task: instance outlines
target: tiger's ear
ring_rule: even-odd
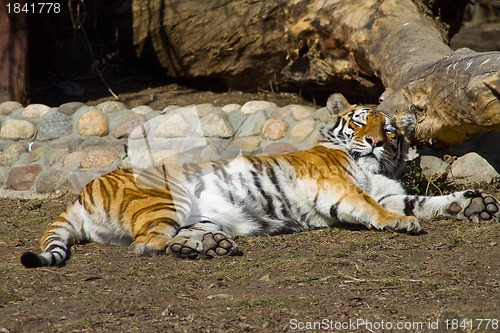
[[[349,103],[342,94],[338,93],[337,93],[330,95],[327,101],[326,107],[330,114],[331,115],[341,115],[341,114],[352,106]]]

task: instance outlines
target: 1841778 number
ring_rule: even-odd
[[[459,329],[467,331],[474,330],[472,331],[479,330],[488,330],[495,331],[500,329],[499,319],[481,319],[475,318],[477,319],[445,319],[445,327],[448,331],[450,329],[455,331]]]
[[[61,12],[61,4],[54,2],[44,2],[24,3],[14,2],[12,3],[7,3],[6,5],[8,14],[19,14],[23,13],[30,14],[53,14],[53,13],[57,14]]]

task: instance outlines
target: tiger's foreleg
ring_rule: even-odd
[[[370,229],[373,228],[380,230],[390,230],[413,233],[419,233],[424,230],[415,216],[406,216],[388,210],[381,205],[368,194],[360,188],[355,183],[343,182],[340,187],[338,182],[332,183],[327,180],[319,183],[318,193],[314,198],[310,197],[322,214],[328,215],[335,221],[352,224],[360,224],[365,226]]]
[[[494,197],[485,193],[481,190],[468,190],[440,196],[429,196],[407,195],[399,182],[381,175],[374,175],[371,179],[370,185],[368,191],[371,197],[387,209],[395,213],[408,216],[415,216],[421,220],[430,220],[437,217],[461,219],[462,220],[466,219],[474,221],[499,220],[500,216],[500,202]]]

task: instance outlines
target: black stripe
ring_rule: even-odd
[[[387,198],[390,197],[397,195],[398,194],[387,194],[383,196],[376,202],[380,203]]]
[[[263,189],[259,176],[256,172],[252,171],[251,172],[251,173],[254,179],[254,182],[256,186],[259,190],[260,194],[265,201],[265,205],[263,202],[262,206],[265,210],[266,215],[270,217],[277,218],[274,203],[273,197]]]
[[[50,244],[56,241],[60,241],[60,242],[64,243],[64,241],[57,232],[53,231],[51,231],[45,235],[43,239],[43,243],[46,244]],[[65,228],[61,228],[64,229],[71,234],[72,234],[71,231]]]
[[[249,222],[253,222],[261,228],[256,230],[255,231],[244,235],[249,235],[249,236],[261,234],[263,230],[265,233],[269,233],[269,229],[271,225],[269,222],[264,219],[265,218],[261,213],[257,212],[256,212],[245,207],[243,207],[243,213],[244,213],[246,217],[245,219]]]
[[[262,192],[262,194],[265,199],[267,204],[265,208],[266,215],[272,218],[278,218],[274,204],[274,202],[273,197],[264,192]]]
[[[195,189],[195,193],[194,191],[195,196],[199,199],[201,197],[201,193],[205,190],[205,183],[203,179],[200,179],[198,183],[196,184]]]
[[[120,186],[118,186],[118,182],[110,177],[106,177],[101,184],[102,187],[101,190],[102,195],[101,195],[103,207],[104,207],[106,211],[109,211],[109,209],[112,203],[113,199],[116,195],[116,193],[120,188]]]
[[[62,249],[65,253],[67,250],[67,248],[63,246],[57,244],[53,244],[48,247],[48,248],[43,251],[47,252],[51,252],[55,250],[56,249]]]
[[[354,161],[353,160],[350,156],[346,154],[341,151],[336,151],[339,153],[344,156],[336,156],[335,159],[338,164],[337,166],[339,169],[343,169],[351,178],[356,179],[355,175],[348,169],[350,168],[353,169],[352,165]],[[346,164],[350,167],[348,168],[343,165],[341,160],[339,159],[343,159],[345,164]]]
[[[171,218],[165,217],[160,217],[162,218],[158,218],[148,221],[148,223],[143,225],[135,234],[136,235],[156,234],[160,235],[164,235],[166,234],[156,232],[150,230],[152,229],[159,225],[164,224],[165,224],[176,229],[177,230],[179,229],[179,225],[176,220]]]
[[[167,190],[152,190],[147,192],[146,199],[153,197],[161,198],[164,200],[169,200],[174,201],[188,207],[191,207],[192,202],[190,197],[185,188],[181,186],[176,185],[171,187]],[[169,185],[173,185],[172,183]]]
[[[334,220],[339,221],[340,221],[339,217],[338,216],[338,210],[340,203],[340,199],[338,202],[331,206],[330,211],[330,215]]]
[[[48,266],[54,265],[56,261],[56,259],[54,254],[55,253],[49,252],[51,257],[49,260]]]
[[[407,196],[404,201],[405,206],[404,209],[404,214],[407,216],[413,216],[416,202],[416,198],[408,196]]]
[[[225,184],[224,182],[225,186],[222,185],[223,182],[216,182],[215,184],[222,195],[227,197],[227,198],[232,204],[236,204],[234,199],[233,194],[230,188],[229,189],[229,185],[226,181]]]
[[[253,183],[255,187],[258,191],[260,195],[259,199],[257,199],[258,197],[253,193],[252,193],[254,198],[259,202],[261,208],[265,211],[267,217],[268,216],[275,216],[274,205],[271,197],[264,190],[261,183],[259,174],[258,173],[254,171],[250,171],[251,174],[253,178]]]
[[[275,172],[273,166],[269,165],[266,171],[267,175],[271,181],[279,195],[280,195],[280,200],[282,203],[281,208],[281,212],[283,216],[290,218],[292,218],[290,215],[291,205],[288,199],[286,194],[281,186],[280,181]]]
[[[154,211],[165,210],[178,213],[177,212],[175,206],[173,203],[155,203],[157,204],[150,205],[142,208],[136,211],[132,214],[131,220],[131,222],[134,227],[137,220],[142,214],[152,212]],[[178,222],[172,219],[170,220],[174,221],[177,226]]]
[[[209,224],[214,225],[218,227],[220,227],[211,221],[209,220],[200,220],[200,221],[190,224],[191,225],[182,226],[179,230],[189,229],[192,230],[205,230],[200,227],[196,227],[196,225],[201,224]]]
[[[262,188],[260,180],[258,175],[255,171],[251,170],[250,172],[252,176],[253,180],[253,182],[255,186],[259,191],[260,193],[262,190]]]
[[[156,174],[154,174],[150,172],[142,172],[137,175],[135,182],[139,188],[147,188],[158,187],[163,188],[165,181],[164,179]]]
[[[146,200],[150,200],[152,198],[160,198],[164,200],[175,201],[181,203],[181,204],[191,206],[191,201],[188,195],[185,194],[185,189],[181,186],[174,183],[169,183],[169,188],[165,189],[161,189],[129,188],[124,189],[123,200],[127,200],[129,202],[142,199]],[[164,203],[167,204],[172,204],[170,203]],[[181,192],[180,194],[177,192]]]
[[[247,188],[248,187],[248,183],[246,178],[242,172],[240,172],[238,173],[239,181],[240,183],[243,188]]]
[[[90,186],[86,186],[83,193],[82,194],[82,204],[85,210],[90,214],[94,213],[93,212],[93,209],[92,209],[94,205],[92,201],[93,201],[91,194],[93,190],[92,189]]]
[[[418,198],[417,196],[418,206],[419,208],[423,208],[424,205],[427,200],[427,197],[423,196],[419,196]]]
[[[235,204],[235,202],[232,191],[231,190],[232,181],[230,177],[227,173],[224,167],[220,167],[219,172],[216,174],[220,180],[224,182],[225,186],[225,190],[221,185],[219,186],[223,192],[224,193],[226,193],[229,199],[232,204]]]

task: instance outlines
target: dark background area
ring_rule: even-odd
[[[28,19],[29,23],[29,76],[30,86],[29,103],[43,103],[54,107],[68,101],[90,102],[105,99],[113,99],[111,91],[118,95],[128,94],[130,100],[132,93],[143,94],[145,90],[154,89],[153,97],[136,98],[137,102],[148,104],[148,98],[157,99],[161,93],[175,91],[174,96],[181,94],[207,92],[220,93],[232,90],[216,80],[208,78],[186,79],[172,79],[165,76],[155,59],[154,52],[146,46],[141,58],[137,58],[131,42],[131,26],[130,1],[70,1],[61,3],[61,12],[49,14],[30,14]],[[477,51],[500,50],[500,22],[494,11],[477,4],[468,6],[465,15],[467,20],[458,33],[450,40],[452,48],[468,47]],[[415,1],[423,6],[429,6],[429,15],[443,16],[443,22],[451,26],[450,34],[455,33],[460,27],[458,7],[443,1]],[[297,95],[299,99],[315,104],[322,105],[330,93],[342,87],[332,87],[331,91],[286,87],[280,87],[278,91],[260,92],[266,94],[280,92],[289,92]],[[347,98],[357,102],[378,102],[373,96],[367,96],[365,101],[357,93],[350,96],[347,90]],[[384,87],[380,84],[379,89],[381,94]],[[247,93],[255,93],[259,91],[247,91]],[[250,99],[252,95],[243,95]],[[162,99],[161,103],[169,102]]]

